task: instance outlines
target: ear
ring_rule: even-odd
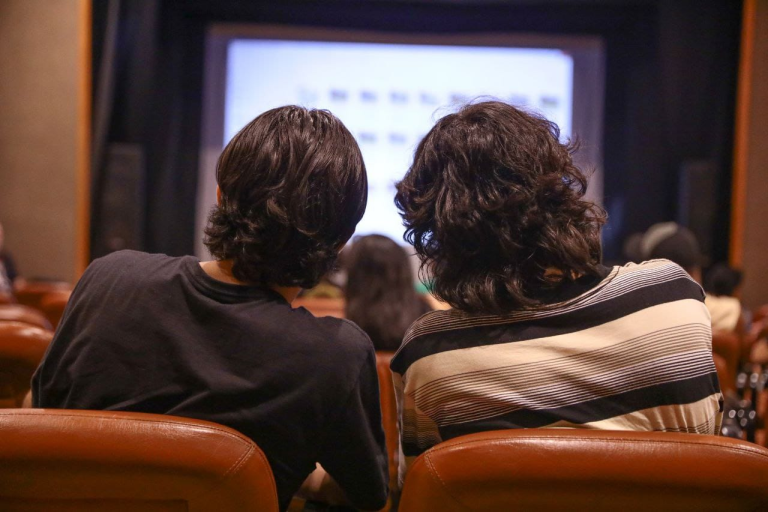
[[[217,184],[216,191],[217,205],[220,206],[221,206],[222,193],[220,188]]]

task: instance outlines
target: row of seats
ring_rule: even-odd
[[[38,310],[30,305],[37,304],[39,308],[46,303],[46,294],[53,294],[59,300],[69,296],[69,290],[61,288],[48,291],[33,299],[30,293],[25,300],[29,305],[14,304],[9,306],[0,306],[0,341],[0,354],[0,376],[7,375],[0,384],[0,407],[21,407],[24,397],[27,393],[31,376],[52,337],[51,322]],[[398,443],[397,412],[389,365],[393,353],[378,353],[377,364],[381,389],[382,415],[389,454],[390,474],[393,490],[397,480],[397,450]],[[713,340],[714,357],[722,382],[732,385],[738,362],[737,341],[726,339],[722,341]],[[344,317],[344,302],[333,299],[299,299],[299,303],[317,315],[330,315]],[[768,408],[768,392],[764,392],[755,398],[763,416]],[[760,441],[765,442],[764,430]]]
[[[406,478],[399,509],[403,512],[431,510],[451,511],[488,510],[644,511],[648,510],[745,511],[768,510],[768,449],[738,440],[720,437],[673,433],[593,431],[566,429],[534,429],[484,432],[453,439],[430,449],[415,462]],[[251,440],[229,428],[209,422],[141,413],[53,410],[9,409],[0,412],[0,509],[11,512],[59,510],[98,511],[276,511],[278,507],[274,480],[265,455]]]
[[[0,321],[7,320],[21,321],[49,329],[55,330],[64,312],[67,303],[71,295],[71,285],[64,282],[29,282],[16,289],[13,296],[5,295],[0,296]]]

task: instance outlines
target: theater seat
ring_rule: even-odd
[[[399,433],[397,421],[397,408],[391,371],[389,366],[394,353],[392,352],[376,352],[378,378],[379,380],[382,420],[388,453],[389,470],[390,480],[390,498],[394,495],[397,485],[398,464],[397,457],[399,442]],[[382,510],[387,510],[391,507],[391,503],[387,503],[389,505]]]
[[[24,285],[17,287],[14,293],[18,303],[38,309],[40,309],[42,300],[45,295],[53,292],[62,291],[70,291],[72,288],[69,283],[56,281],[27,281]]]
[[[479,433],[456,438],[433,447],[416,460],[407,475],[400,503],[400,512],[438,510],[446,512],[463,511],[534,511],[646,512],[650,510],[679,511],[768,511],[768,449],[736,439],[682,433],[607,431],[576,429],[522,429]]]
[[[736,375],[738,372],[738,367],[741,350],[741,342],[738,335],[731,332],[713,331],[712,347],[713,353],[722,357],[725,361],[730,381],[735,382]]]
[[[41,298],[40,303],[40,309],[50,323],[54,330],[57,328],[65,309],[71,295],[71,291],[67,290],[59,290],[48,293]]]
[[[735,391],[735,387],[734,376],[730,375],[727,364],[724,358],[713,352],[713,359],[716,369],[721,390],[723,393]]]
[[[7,321],[11,321],[20,322],[49,330],[53,329],[51,324],[43,313],[36,309],[26,306],[18,304],[6,304],[0,306],[0,322]]]
[[[53,336],[51,331],[19,322],[0,322],[0,408],[9,408],[21,407],[25,396],[29,390],[31,377],[39,364]]]
[[[278,510],[277,494],[271,469],[262,451],[248,438],[229,428],[210,422],[160,415],[138,413],[36,409],[0,410],[0,510],[7,512],[76,511],[144,512],[177,511],[200,512],[238,511],[247,512]]]

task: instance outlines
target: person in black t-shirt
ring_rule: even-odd
[[[233,427],[253,439],[266,454],[275,475],[281,506],[284,510],[300,487],[307,496],[366,509],[379,509],[387,502],[388,474],[374,351],[369,337],[352,322],[331,317],[317,318],[302,308],[293,309],[290,304],[300,289],[313,286],[333,265],[338,252],[352,234],[366,207],[367,178],[360,150],[349,131],[329,112],[291,106],[269,110],[244,127],[225,148],[217,164],[218,205],[212,210],[206,230],[206,244],[215,260],[202,262],[191,256],[178,258],[123,250],[93,262],[76,286],[49,350],[33,378],[33,398],[35,407],[117,410],[162,413],[209,420]]]

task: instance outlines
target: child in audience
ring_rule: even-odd
[[[217,164],[218,204],[211,213],[206,231],[206,244],[215,260],[201,262],[192,256],[180,257],[122,251],[94,261],[77,284],[48,353],[32,379],[35,407],[119,410],[169,414],[210,420],[235,428],[255,441],[266,454],[274,473],[282,510],[306,480],[303,490],[309,497],[376,510],[386,503],[388,483],[387,457],[381,420],[375,352],[368,336],[351,322],[330,317],[316,318],[303,308],[293,309],[290,304],[301,288],[313,287],[331,267],[364,213],[367,197],[367,177],[360,150],[350,132],[330,112],[289,106],[266,111],[242,129],[224,149]]]
[[[381,235],[370,235],[355,239],[346,257],[347,279],[345,292],[346,300],[346,318],[353,321],[365,331],[371,338],[377,351],[395,351],[399,347],[406,329],[421,315],[431,310],[430,306],[416,291],[410,261],[405,249],[389,238]]]
[[[710,347],[711,330],[702,290],[681,267],[665,259],[608,268],[601,264],[600,229],[606,219],[602,209],[583,198],[588,181],[572,160],[573,146],[561,142],[558,127],[540,116],[494,101],[471,104],[439,120],[417,147],[412,166],[397,188],[396,202],[406,225],[406,237],[433,276],[433,292],[454,309],[428,313],[412,324],[391,364],[401,417],[400,478],[415,457],[439,442],[469,433],[506,428],[573,427],[596,429],[718,433],[721,416],[721,395]]]

